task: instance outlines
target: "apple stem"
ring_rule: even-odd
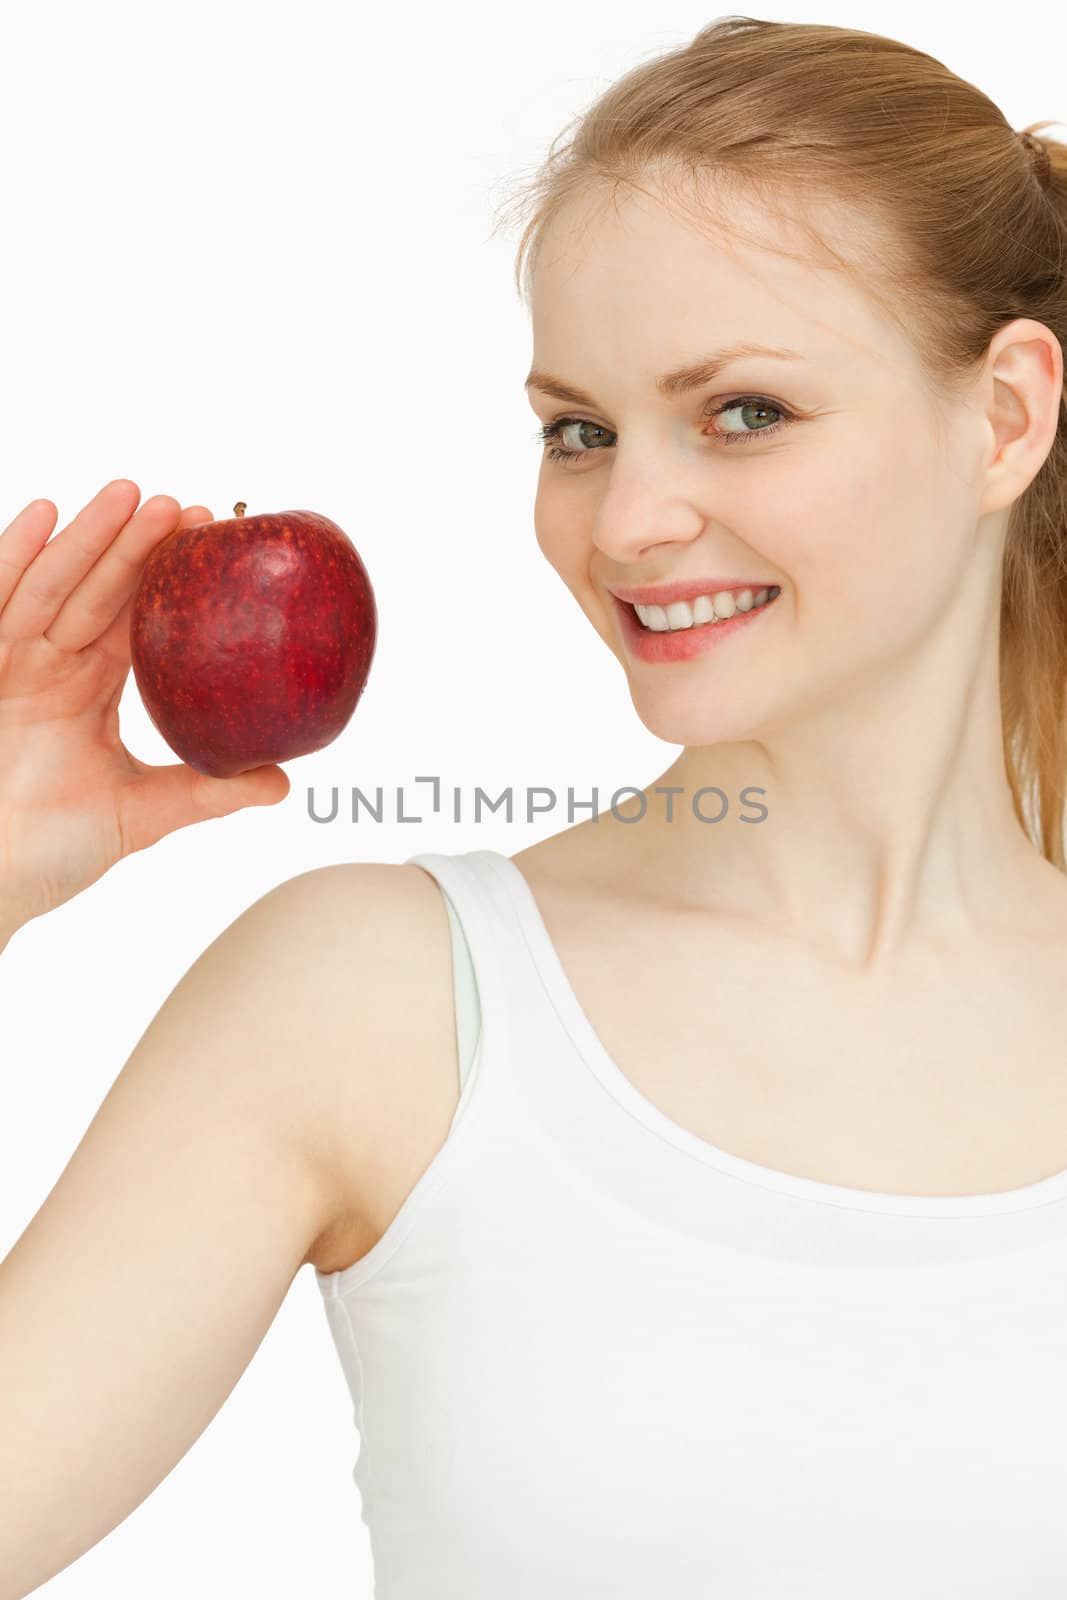
[[[247,509],[247,503],[243,502],[237,502],[234,507],[234,513],[236,517],[242,517]]]

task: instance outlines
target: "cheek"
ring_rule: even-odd
[[[543,477],[539,482],[534,504],[534,524],[537,544],[545,558],[561,577],[570,584],[583,569],[586,544],[571,496],[559,493],[547,484]]]
[[[535,534],[540,551],[570,592],[587,619],[610,647],[615,648],[612,626],[614,619],[604,608],[611,605],[599,595],[589,575],[590,558],[594,547],[583,513],[578,510],[573,494],[552,492],[539,485],[534,507]]]
[[[953,473],[947,448],[930,429],[917,427],[903,430],[884,414],[870,426],[854,433],[830,454],[821,454],[775,486],[773,549],[770,535],[764,549],[795,585],[798,610],[821,613],[833,606],[857,622],[884,616],[887,606],[914,604],[916,593],[941,596],[956,582],[964,553],[958,531],[966,523],[959,497],[969,494],[965,473]]]

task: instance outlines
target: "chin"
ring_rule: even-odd
[[[767,709],[734,704],[710,711],[707,702],[697,703],[689,690],[684,701],[668,690],[652,694],[645,689],[636,694],[631,682],[631,699],[639,719],[649,732],[665,742],[688,747],[702,747],[750,742],[765,737],[768,730]]]

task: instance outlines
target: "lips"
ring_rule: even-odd
[[[778,602],[777,597],[745,612],[738,611],[730,618],[691,627],[672,630],[650,630],[642,625],[632,605],[611,594],[612,602],[620,618],[624,638],[631,654],[639,660],[651,664],[687,662],[707,653],[716,653],[732,639],[764,626],[761,619],[774,612]]]
[[[706,578],[690,580],[682,580],[669,584],[657,586],[627,587],[611,586],[608,592],[620,600],[628,603],[653,604],[665,606],[676,601],[693,599],[702,594],[711,595],[727,590],[737,593],[746,588],[750,588],[754,594],[761,588],[771,586],[775,580],[742,578]]]

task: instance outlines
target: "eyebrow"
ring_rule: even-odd
[[[674,399],[685,395],[711,382],[729,365],[744,358],[759,356],[782,360],[804,360],[799,352],[784,348],[776,348],[753,342],[744,342],[705,356],[695,362],[663,374],[656,382],[656,390],[667,399]],[[568,403],[596,407],[596,401],[584,391],[570,383],[533,367],[525,381],[524,388],[533,387],[549,396]]]

